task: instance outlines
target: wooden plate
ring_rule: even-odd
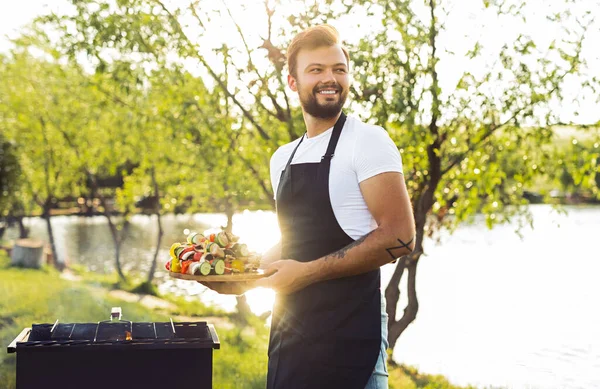
[[[169,272],[170,277],[180,279],[196,281],[211,282],[239,282],[255,280],[265,277],[263,270],[258,270],[258,272],[247,273],[243,273],[220,275],[210,275],[206,276],[200,275],[193,275]]]

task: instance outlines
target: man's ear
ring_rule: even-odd
[[[292,91],[297,92],[297,85],[296,81],[294,77],[288,74],[287,78],[288,84],[288,85]]]

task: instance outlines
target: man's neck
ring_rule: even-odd
[[[333,118],[324,119],[315,117],[305,112],[304,113],[304,118],[307,130],[307,138],[312,138],[319,135],[335,125],[341,113],[341,112]]]

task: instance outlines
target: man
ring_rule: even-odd
[[[414,221],[407,191],[403,178],[400,154],[387,133],[380,127],[365,124],[341,112],[349,91],[349,56],[347,50],[341,46],[337,32],[332,26],[322,25],[304,30],[293,39],[287,53],[289,71],[288,86],[299,95],[306,126],[306,135],[276,150],[271,160],[271,178],[276,199],[278,220],[282,235],[281,242],[263,257],[268,276],[251,285],[245,285],[228,292],[241,293],[245,288],[259,286],[273,289],[278,293],[273,313],[269,349],[267,388],[345,388],[387,388],[385,361],[387,342],[387,317],[380,289],[380,267],[412,251],[414,247]],[[223,286],[208,285],[218,291],[226,292]]]

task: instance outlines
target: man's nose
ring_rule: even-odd
[[[325,83],[332,82],[337,82],[336,78],[334,77],[334,73],[332,69],[327,69],[322,73],[323,75],[323,81],[321,81]]]

